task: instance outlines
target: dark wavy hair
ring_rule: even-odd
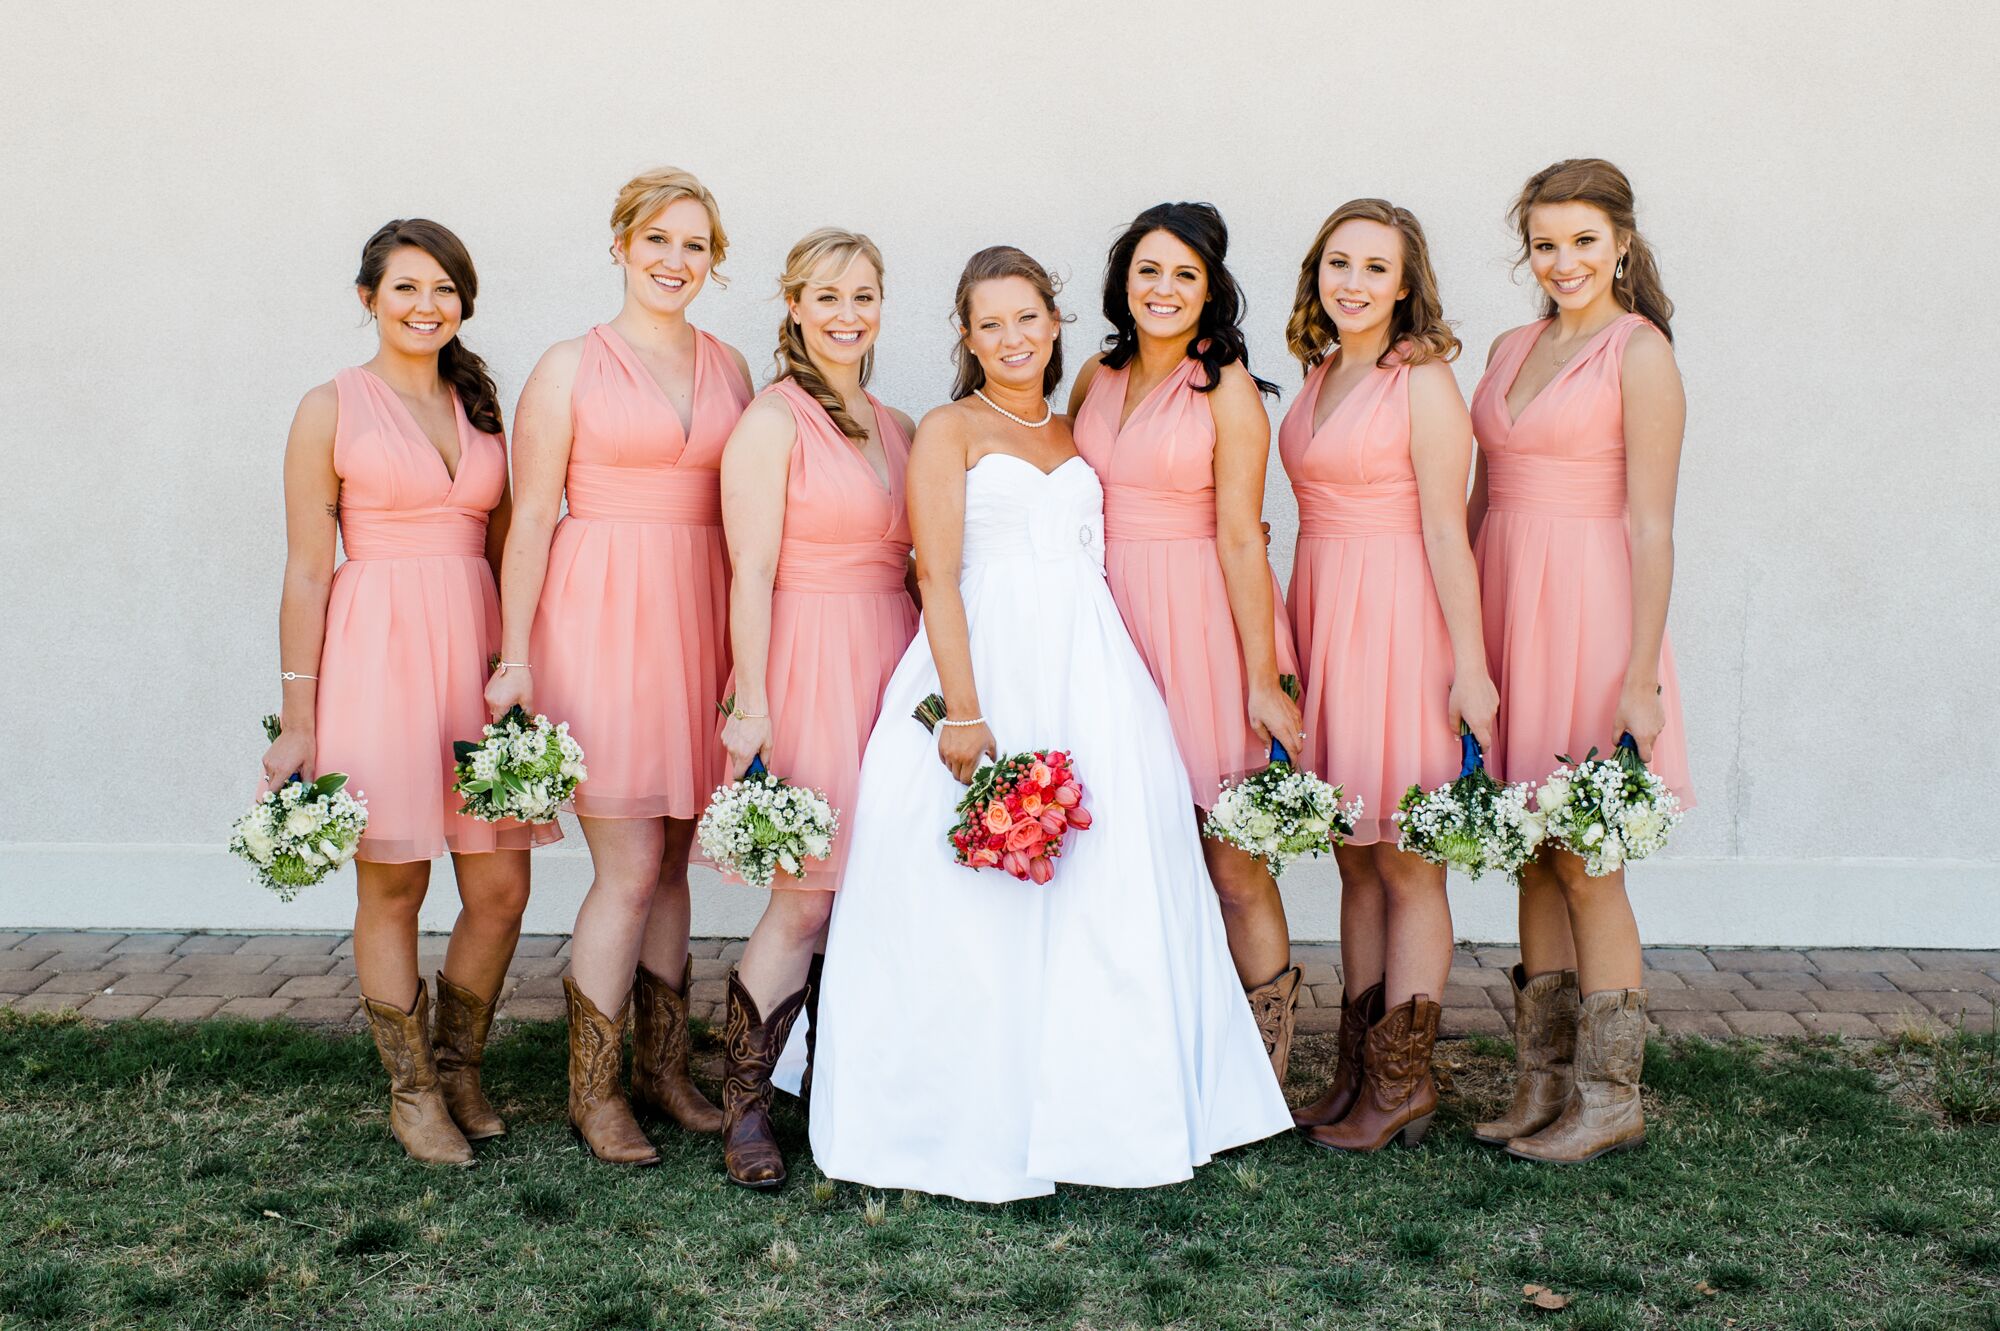
[[[954,298],[954,310],[959,336],[953,347],[955,382],[950,395],[954,402],[985,386],[986,373],[965,342],[970,326],[970,298],[974,287],[984,281],[1018,277],[1030,282],[1059,330],[1042,376],[1042,394],[1046,399],[1063,379],[1061,326],[1068,319],[1059,312],[1056,301],[1061,287],[1040,263],[1016,247],[1002,245],[984,248],[969,259],[958,280]]]
[[[365,243],[355,284],[373,298],[383,278],[390,256],[401,247],[419,248],[437,261],[459,292],[463,322],[473,317],[477,287],[476,271],[465,245],[450,229],[430,219],[395,219],[382,225]],[[489,434],[501,434],[504,426],[495,385],[483,359],[466,347],[461,335],[456,335],[439,351],[439,375],[455,389],[461,406],[476,429]]]
[[[1114,242],[1107,258],[1103,290],[1103,314],[1114,330],[1104,339],[1102,364],[1109,369],[1123,369],[1138,352],[1138,335],[1127,293],[1128,275],[1137,247],[1144,237],[1158,230],[1170,234],[1193,250],[1206,270],[1209,293],[1185,352],[1202,363],[1205,376],[1193,386],[1200,392],[1209,392],[1219,385],[1223,368],[1236,361],[1249,370],[1246,340],[1240,326],[1245,308],[1241,288],[1227,268],[1228,230],[1218,210],[1208,203],[1177,202],[1156,204],[1140,213]],[[1277,395],[1279,386],[1252,374],[1253,381],[1262,394]]]

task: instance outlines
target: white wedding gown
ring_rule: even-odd
[[[890,683],[865,758],[827,947],[809,1127],[815,1161],[830,1178],[993,1203],[1050,1193],[1057,1182],[1139,1188],[1185,1180],[1215,1153],[1290,1129],[1292,1123],[1231,961],[1166,710],[1103,580],[1102,493],[1096,473],[1079,457],[1046,474],[1019,457],[990,454],[968,472],[961,584],[981,705],[1002,751],[1070,750],[1094,825],[1071,833],[1050,885],[955,865],[945,834],[964,789],[938,760],[935,739],[911,714],[939,680],[921,628]]]

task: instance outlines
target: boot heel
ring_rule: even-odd
[[[1400,1131],[1401,1144],[1407,1147],[1414,1147],[1420,1145],[1431,1125],[1434,1114],[1427,1114],[1413,1120]]]

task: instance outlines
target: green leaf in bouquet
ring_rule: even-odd
[[[282,728],[279,716],[275,714],[266,714],[260,720],[268,742],[276,743],[282,732]]]
[[[468,794],[483,794],[491,791],[493,782],[485,780],[473,780],[462,783],[459,789]]]
[[[513,723],[524,729],[533,728],[533,718],[517,703],[511,707],[501,719],[501,724]]]
[[[461,740],[453,741],[452,748],[455,762],[461,765],[469,763],[472,757],[481,747],[480,742]]]
[[[344,787],[348,779],[347,774],[335,772],[323,774],[311,784],[315,794],[321,796],[330,796]]]
[[[1281,674],[1278,681],[1283,692],[1296,703],[1302,699],[1302,691],[1298,676],[1291,674]]]
[[[715,704],[718,712],[727,717],[734,715],[735,695],[733,692]]]

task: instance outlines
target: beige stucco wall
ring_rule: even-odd
[[[1161,197],[1212,199],[1232,222],[1256,368],[1295,387],[1281,332],[1297,261],[1319,218],[1347,196],[1378,193],[1414,207],[1429,228],[1469,393],[1494,335],[1531,315],[1532,293],[1512,279],[1503,210],[1524,175],[1560,155],[1606,154],[1631,173],[1673,297],[1690,402],[1673,618],[1700,807],[1665,860],[1633,874],[1646,930],[1656,939],[2000,944],[1995,659],[2000,657],[2000,446],[1985,318],[1996,291],[1996,17],[1984,4],[1613,4],[1559,15],[1514,5],[1163,4],[591,6],[567,17],[542,4],[90,6],[19,0],[0,9],[0,693],[10,706],[0,788],[0,925],[329,925],[349,909],[345,883],[284,909],[260,898],[215,848],[252,789],[260,713],[274,706],[282,437],[299,394],[372,348],[348,286],[360,240],[390,215],[430,214],[468,239],[484,283],[467,340],[491,359],[509,406],[540,348],[615,312],[618,284],[603,247],[609,196],[634,168],[670,161],[696,169],[721,196],[732,233],[731,287],[703,293],[696,318],[764,366],[778,313],[771,280],[788,243],[822,222],[866,229],[887,252],[889,296],[876,392],[918,414],[948,387],[947,301],[958,264],[981,244],[1016,242],[1074,278],[1075,349],[1102,332],[1094,295],[1105,245],[1123,219]],[[544,859],[534,922],[557,928],[572,914],[585,865],[560,851]],[[1331,877],[1303,870],[1288,884],[1300,934],[1332,932]],[[1461,934],[1506,937],[1510,903],[1492,888],[1456,892]],[[740,927],[757,898],[704,884],[697,927]],[[1274,560],[1287,571],[1295,511],[1274,466]]]

